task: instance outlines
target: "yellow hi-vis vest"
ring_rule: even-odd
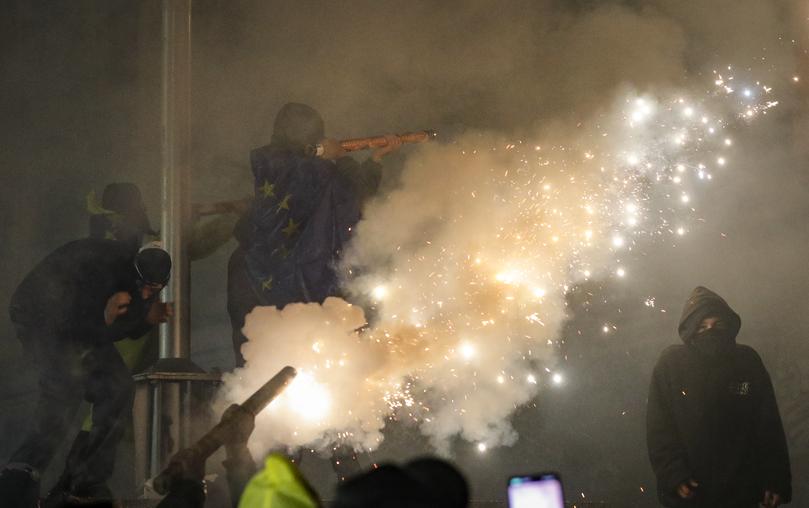
[[[305,481],[296,468],[285,456],[278,454],[272,454],[266,458],[264,469],[251,478],[244,491],[238,505],[239,508],[318,508],[319,504],[306,487]]]

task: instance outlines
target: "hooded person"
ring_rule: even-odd
[[[128,370],[113,343],[128,337],[139,337],[155,325],[171,316],[171,305],[157,301],[158,293],[170,278],[171,260],[167,252],[154,243],[134,252],[121,242],[101,239],[84,239],[71,242],[55,250],[33,268],[18,286],[11,299],[10,314],[23,348],[39,367],[39,396],[31,429],[0,475],[0,498],[13,507],[21,488],[37,490],[36,479],[51,461],[83,399],[92,404],[92,426],[80,446],[81,452],[65,488],[68,495],[93,498],[110,496],[106,481],[112,473],[116,450],[132,408],[134,385]]]
[[[770,377],[759,355],[749,346],[737,344],[736,339],[742,320],[719,295],[704,287],[696,287],[686,302],[678,328],[683,345],[670,346],[663,352],[654,369],[649,393],[647,411],[647,442],[650,460],[657,479],[658,498],[665,507],[755,508],[762,502],[765,506],[775,506],[791,500],[791,472],[786,440]]]
[[[325,138],[324,121],[318,112],[309,106],[297,103],[287,103],[276,115],[270,144],[251,151],[250,158],[254,181],[255,198],[245,224],[236,233],[241,246],[232,254],[228,269],[228,308],[233,328],[233,344],[237,367],[244,364],[240,346],[247,340],[241,332],[246,315],[257,305],[282,307],[294,302],[321,302],[330,296],[341,296],[335,267],[336,262],[355,225],[359,220],[363,202],[377,191],[382,177],[380,160],[385,155],[397,149],[401,144],[395,136],[389,136],[388,146],[375,150],[370,158],[361,164],[347,156],[336,141]],[[311,155],[307,148],[318,143],[323,144],[326,150],[322,156]]]

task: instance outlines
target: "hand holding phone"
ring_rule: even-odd
[[[513,476],[509,479],[508,492],[509,508],[564,508],[564,497],[561,479],[557,473],[548,472],[533,475]]]

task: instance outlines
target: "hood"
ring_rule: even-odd
[[[279,111],[275,119],[271,145],[277,149],[295,152],[302,152],[309,145],[314,145],[324,138],[325,134],[324,121],[316,110],[304,104],[296,103],[286,103]]]
[[[734,340],[740,330],[741,324],[740,316],[735,312],[721,296],[707,288],[700,286],[694,289],[685,304],[679,324],[678,331],[683,342],[687,344],[692,341],[702,320],[708,317],[715,316],[719,317],[726,321],[729,327],[729,332]]]

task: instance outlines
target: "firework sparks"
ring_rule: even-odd
[[[273,441],[318,447],[338,439],[369,450],[379,445],[380,431],[388,417],[414,422],[440,447],[458,433],[476,445],[479,452],[517,439],[507,420],[515,408],[528,402],[546,382],[558,387],[566,382],[562,372],[546,369],[547,377],[534,374],[557,360],[558,332],[566,317],[565,294],[579,283],[594,277],[612,277],[623,282],[631,279],[627,264],[639,242],[665,237],[681,238],[694,224],[701,186],[730,170],[738,148],[731,137],[735,129],[777,105],[769,86],[716,71],[710,93],[664,99],[649,96],[625,98],[616,113],[600,118],[571,145],[501,140],[482,147],[478,139],[466,139],[457,146],[427,146],[405,172],[401,189],[371,204],[346,255],[346,267],[363,274],[349,282],[349,293],[362,294],[374,302],[375,319],[363,334],[355,332],[366,324],[362,311],[343,302],[253,312],[266,318],[248,320],[247,369],[271,370],[269,360],[249,354],[254,342],[266,335],[285,346],[269,350],[303,370],[288,391],[288,400],[274,410]],[[609,336],[617,329],[607,322],[600,331]],[[300,348],[287,338],[304,335]],[[239,386],[238,371],[227,384]],[[236,389],[230,400],[240,400]],[[644,305],[654,307],[653,296]]]

